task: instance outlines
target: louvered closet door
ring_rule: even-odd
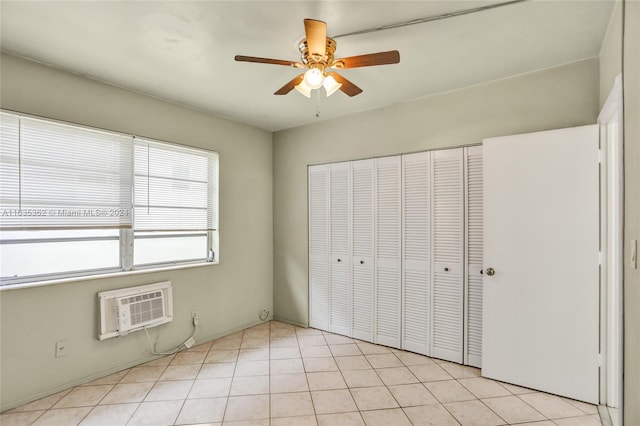
[[[403,259],[402,266],[403,270],[402,313],[402,348],[408,350],[430,356],[430,318],[431,314],[430,299],[431,294],[430,257],[430,200],[430,152],[403,155]]]
[[[376,312],[375,343],[398,348],[401,346],[401,202],[401,156],[396,156],[376,159],[376,275],[376,297],[375,306]]]
[[[329,331],[329,195],[329,165],[318,165],[308,167],[309,240],[309,326]]]
[[[352,245],[353,249],[352,264],[352,337],[367,341],[373,341],[374,319],[374,187],[374,159],[353,161],[351,165],[352,179]]]
[[[330,332],[346,335],[351,335],[351,266],[350,193],[350,162],[330,164],[330,254]]]
[[[437,151],[432,152],[432,251],[433,255],[432,274],[432,356],[463,364],[463,299],[464,209],[463,148]]]
[[[465,256],[466,260],[465,281],[466,285],[465,338],[465,364],[480,368],[482,364],[482,310],[483,256],[483,195],[482,146],[465,148],[466,170],[466,245]]]

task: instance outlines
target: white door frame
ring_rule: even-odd
[[[613,87],[598,117],[600,127],[601,177],[601,327],[601,352],[602,358],[600,402],[614,408],[621,408],[622,400],[622,371],[623,351],[622,347],[623,311],[622,289],[623,275],[623,112],[622,76],[617,75]]]

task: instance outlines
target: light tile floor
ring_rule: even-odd
[[[306,329],[271,321],[198,346],[172,356],[167,356],[59,393],[5,412],[0,417],[1,426],[24,425],[106,425],[234,425],[238,426],[375,425],[393,426],[410,425],[498,425],[511,424],[544,426],[601,425],[597,407],[583,403],[479,377],[480,370],[360,341],[313,329]]]

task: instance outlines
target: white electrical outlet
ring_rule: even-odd
[[[55,343],[55,357],[57,358],[67,356],[68,352],[68,346],[67,341],[59,341]]]

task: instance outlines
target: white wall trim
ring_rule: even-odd
[[[602,153],[601,174],[601,249],[603,261],[601,269],[601,304],[602,308],[601,327],[601,352],[603,360],[601,371],[601,402],[611,407],[620,408],[622,401],[622,372],[623,342],[622,338],[623,316],[622,288],[623,282],[623,196],[624,192],[623,175],[623,99],[622,76],[618,75],[598,117],[600,128],[600,148]]]

